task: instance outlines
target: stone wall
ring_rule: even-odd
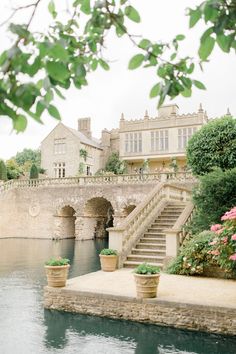
[[[176,303],[164,301],[159,301],[155,299],[142,300],[126,297],[96,294],[67,290],[45,287],[44,298],[44,307],[48,309],[54,309],[68,312],[107,317],[115,319],[122,319],[152,324],[167,326],[184,329],[231,335],[236,335],[236,309],[228,308],[204,306],[190,304]]]
[[[138,205],[153,188],[154,184],[150,184],[110,185],[68,186],[44,186],[24,188],[18,188],[0,193],[0,238],[11,237],[38,238],[60,238],[71,237],[71,231],[73,228],[71,221],[73,215],[63,215],[61,212],[64,207],[68,206],[72,208],[74,212],[73,217],[75,217],[75,237],[78,239],[84,239],[93,238],[95,228],[99,226],[96,221],[100,217],[99,221],[105,215],[87,215],[85,209],[89,204],[88,202],[94,198],[101,200],[106,201],[107,205],[112,207],[115,225],[124,217],[124,210],[131,205]],[[86,221],[87,216],[90,220],[89,225]],[[94,208],[90,210],[94,213]],[[104,203],[100,205],[104,206]]]

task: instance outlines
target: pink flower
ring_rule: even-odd
[[[233,208],[229,211],[224,214],[221,218],[221,220],[232,220],[236,219],[236,207]]]
[[[222,225],[218,224],[213,225],[211,227],[211,231],[216,232],[216,231],[221,229],[222,227]]]
[[[225,228],[223,226],[222,229],[217,230],[215,233],[218,235],[219,235],[223,232]]]
[[[214,245],[218,243],[216,242],[218,241],[214,240],[213,241],[208,244],[210,245]]]
[[[211,250],[211,254],[215,255],[216,256],[220,254],[221,253],[217,250],[213,250],[212,252]]]
[[[236,234],[234,234],[231,236],[231,240],[236,240]]]
[[[223,237],[222,240],[223,243],[226,244],[228,243],[228,238],[227,237]]]
[[[236,261],[236,253],[232,255],[228,258],[231,260]]]

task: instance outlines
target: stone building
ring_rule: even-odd
[[[103,150],[99,141],[98,141],[92,137],[90,126],[91,122],[90,118],[78,119],[78,130],[73,129],[66,126],[62,123],[58,124],[41,143],[41,165],[46,171],[47,176],[53,178],[72,177],[81,174],[92,175],[100,168],[101,162],[101,157]]]
[[[153,118],[148,115],[147,111],[142,119],[127,120],[122,113],[119,124],[119,128],[109,131],[105,129],[102,132],[100,142],[91,136],[91,122],[90,118],[82,118],[78,120],[78,130],[70,129],[60,122],[54,129],[43,141],[41,145],[42,159],[42,168],[46,169],[48,177],[54,177],[58,178],[78,175],[78,173],[89,175],[104,167],[108,157],[113,152],[118,152],[121,159],[126,162],[128,173],[135,173],[145,166],[145,169],[151,172],[155,172],[164,171],[174,164],[181,169],[186,168],[186,154],[185,150],[187,142],[191,137],[203,124],[207,123],[208,119],[206,114],[203,110],[201,105],[196,113],[186,114],[179,114],[179,109],[177,105],[174,104],[161,107],[158,111],[158,116]],[[81,152],[86,152],[86,159]]]

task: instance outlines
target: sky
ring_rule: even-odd
[[[107,39],[104,57],[110,61],[110,71],[99,70],[88,75],[88,85],[81,90],[72,88],[64,92],[66,100],[57,99],[56,104],[61,114],[63,123],[68,126],[77,129],[77,119],[84,117],[91,117],[92,133],[98,139],[103,128],[109,129],[118,128],[121,113],[124,113],[125,119],[141,119],[147,109],[150,117],[157,117],[157,100],[149,98],[150,89],[157,82],[154,68],[129,71],[127,67],[130,58],[138,52],[128,38],[118,39],[111,34]],[[193,7],[203,1],[191,0],[134,0],[130,1],[140,13],[142,20],[141,24],[129,23],[130,32],[154,40],[170,40],[182,32],[187,37],[183,44],[182,55],[196,56],[200,37],[205,27],[201,22],[194,28],[189,30],[186,8]],[[206,92],[194,88],[192,97],[188,98],[179,97],[170,102],[166,100],[165,104],[174,103],[178,104],[180,113],[191,113],[197,111],[200,103],[207,112],[209,118],[213,118],[223,116],[229,108],[232,115],[236,117],[236,82],[235,78],[236,64],[234,53],[226,54],[222,52],[217,48],[210,57],[210,62],[204,65],[204,72],[196,71],[194,78],[203,82],[207,88]],[[0,157],[6,160],[25,148],[39,149],[41,142],[59,122],[44,113],[43,117],[44,125],[36,124],[31,118],[25,132],[18,134],[12,131],[11,120],[5,117],[0,117]],[[28,0],[0,0],[0,22],[4,21],[9,15],[12,6],[26,4]],[[34,29],[45,27],[50,22],[50,18],[45,8],[40,7],[32,25]],[[10,39],[5,27],[0,27],[0,51],[9,47]],[[22,13],[13,20],[22,22],[30,14]]]

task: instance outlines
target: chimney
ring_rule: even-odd
[[[89,138],[91,138],[92,134],[91,133],[91,118],[89,117],[85,117],[87,118],[79,118],[78,121],[78,131],[79,131]]]

